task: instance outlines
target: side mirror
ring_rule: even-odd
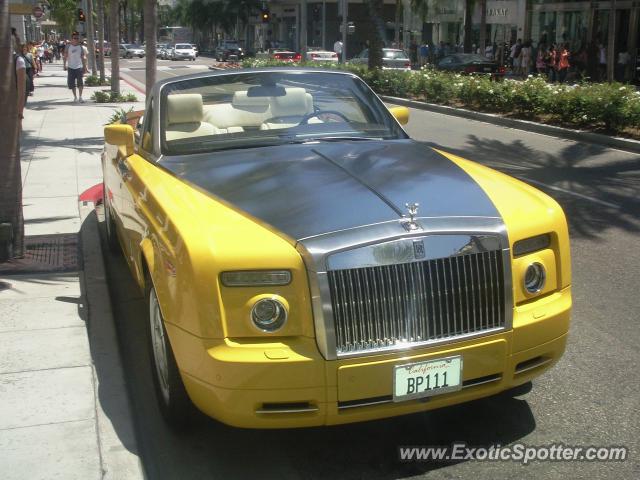
[[[401,125],[406,125],[409,120],[409,108],[402,106],[393,107],[389,108],[390,113],[396,118]]]
[[[132,126],[125,124],[116,124],[112,125],[109,125],[104,128],[105,141],[109,144],[117,146],[124,146],[126,150],[126,156],[131,156],[134,152],[134,132]]]

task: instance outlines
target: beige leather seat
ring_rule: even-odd
[[[169,141],[179,139],[210,135],[219,133],[218,129],[213,125],[204,121],[202,95],[194,93],[192,94],[170,94],[167,98],[167,115],[166,140]]]
[[[276,121],[265,122],[260,126],[260,130],[289,128],[297,126],[305,115],[313,112],[313,98],[311,94],[306,93],[305,88],[285,88],[285,96],[270,97],[270,107],[271,117]]]
[[[236,91],[233,96],[231,103],[224,103],[204,106],[204,120],[221,130],[221,133],[228,133],[241,132],[248,127],[258,127],[266,120],[271,118],[269,97],[249,97],[246,91]]]

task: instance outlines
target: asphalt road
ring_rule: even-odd
[[[262,431],[232,429],[205,418],[193,433],[177,435],[166,428],[157,409],[147,359],[144,306],[121,256],[105,253],[113,306],[135,419],[140,452],[149,479],[251,478],[344,478],[348,479],[447,478],[605,478],[640,479],[640,385],[638,372],[640,336],[639,322],[640,304],[640,155],[412,109],[407,130],[413,138],[472,159],[532,183],[550,194],[564,207],[570,223],[572,246],[574,310],[567,352],[557,366],[534,382],[532,391],[516,397],[503,395],[423,414],[347,426],[298,430]],[[398,445],[449,445],[456,440],[478,446],[519,442],[534,446],[556,443],[579,446],[628,446],[630,458],[625,462],[538,462],[525,466],[513,462],[399,463]]]

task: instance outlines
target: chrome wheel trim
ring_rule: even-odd
[[[168,357],[162,317],[155,289],[152,287],[150,292],[149,307],[151,340],[153,352],[156,376],[165,404],[169,404],[170,397],[169,386]]]

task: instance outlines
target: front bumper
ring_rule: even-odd
[[[196,406],[208,415],[230,425],[251,428],[284,428],[342,424],[384,418],[435,409],[492,395],[527,382],[545,371],[559,360],[565,350],[571,306],[571,293],[568,287],[535,302],[515,309],[513,330],[466,341],[385,354],[331,361],[325,361],[319,354],[314,339],[302,337],[258,343],[253,340],[203,340],[169,324],[167,330],[189,395]],[[395,365],[440,358],[451,355],[462,355],[464,365],[462,390],[432,397],[396,403],[392,401],[392,372]]]

